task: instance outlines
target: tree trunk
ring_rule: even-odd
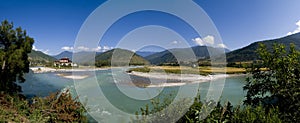
[[[4,71],[6,62],[5,59],[2,66],[2,71]]]

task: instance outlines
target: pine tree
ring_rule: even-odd
[[[30,53],[32,49],[32,46],[34,42],[34,39],[28,36],[25,30],[24,30],[20,27],[14,29],[12,21],[10,24],[7,20],[6,20],[1,23],[0,28],[0,92],[10,93],[14,93],[21,92],[21,87],[16,83],[18,82],[23,83],[21,82],[25,82],[24,73],[28,73],[29,71],[29,66],[28,53]]]

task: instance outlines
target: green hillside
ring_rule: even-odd
[[[129,65],[142,65],[149,64],[149,62],[142,57],[133,52],[128,50],[122,49],[117,48],[117,49],[110,50],[96,56],[95,61],[96,59],[96,64],[94,64],[98,67],[105,66],[121,66],[128,65],[128,61],[129,63]],[[113,58],[113,62],[111,62],[112,60]]]
[[[160,65],[158,64],[176,63],[174,64],[181,62],[195,62],[200,59],[207,59],[211,56],[219,55],[224,53],[228,50],[227,49],[219,48],[215,48],[207,46],[194,46],[196,47],[188,48],[178,48],[166,50],[158,53],[156,53],[146,57],[147,61],[148,60],[153,64]],[[196,58],[193,58],[193,56],[196,56]],[[194,53],[194,55],[191,54]]]
[[[77,64],[85,66],[93,65],[94,63],[95,54],[96,55],[98,55],[102,53],[103,52],[86,52],[88,51],[75,52],[75,53],[67,51],[64,51],[59,54],[54,56],[53,57],[57,59],[65,58],[66,57],[70,59]],[[72,56],[74,55],[75,57]]]
[[[44,52],[32,50],[30,54],[27,56],[29,56],[29,60],[31,64],[31,66],[43,65],[52,64],[54,60],[55,61],[56,59],[55,58],[43,53]]]
[[[237,50],[230,52],[226,54],[227,58],[227,62],[236,62],[251,61],[259,59],[257,54],[255,52],[259,45],[259,43],[262,43],[266,45],[268,49],[271,49],[274,43],[284,44],[288,51],[290,43],[294,43],[296,47],[297,51],[298,50],[300,49],[300,33],[298,33],[292,35],[277,39],[263,41],[255,42],[247,46]]]

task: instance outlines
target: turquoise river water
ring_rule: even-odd
[[[21,84],[23,90],[23,94],[28,97],[39,96],[46,96],[53,92],[61,91],[69,88],[73,96],[79,96],[79,98],[87,107],[89,111],[90,121],[94,120],[106,122],[125,122],[130,121],[130,117],[134,116],[135,112],[140,110],[141,107],[145,107],[146,104],[150,104],[150,99],[171,93],[174,95],[193,95],[190,90],[196,89],[199,90],[202,100],[206,100],[208,91],[217,93],[221,92],[220,100],[221,102],[230,101],[234,105],[241,104],[246,93],[243,89],[245,82],[245,76],[226,77],[225,81],[215,80],[207,82],[184,85],[187,89],[187,91],[181,90],[179,89],[183,86],[161,87],[145,88],[141,88],[134,86],[130,82],[126,82],[126,78],[123,81],[122,77],[127,75],[125,71],[128,69],[124,68],[123,69],[113,70],[101,70],[85,72],[74,72],[75,75],[85,75],[90,76],[84,79],[74,81],[73,79],[68,79],[57,75],[57,72],[49,73],[37,73],[39,74],[30,73],[26,75],[26,82]],[[63,72],[62,74],[73,74],[70,72]],[[211,83],[216,83],[215,86],[211,87]],[[119,76],[114,78],[114,75]]]

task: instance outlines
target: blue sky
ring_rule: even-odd
[[[194,0],[208,15],[214,23],[220,34],[223,40],[224,45],[231,50],[237,49],[247,45],[255,41],[270,39],[286,36],[290,32],[296,32],[300,31],[300,22],[296,23],[300,20],[300,0],[277,0],[253,0],[249,1],[235,0]],[[65,50],[72,50],[76,36],[85,20],[94,10],[104,2],[100,0],[0,0],[0,21],[6,19],[13,22],[15,26],[20,26],[27,31],[29,35],[35,39],[35,49],[53,55]],[[152,36],[153,39],[139,37],[139,40],[148,39],[143,42],[155,40],[168,40],[171,44],[164,43],[169,48],[178,47],[172,44],[180,44],[184,40],[188,40],[188,45],[195,46],[213,38],[209,36],[197,38],[197,34],[192,31],[188,26],[177,26],[185,23],[167,14],[152,12],[151,16],[159,18],[155,20],[145,19],[145,21],[138,20],[138,18],[146,18],[147,12],[134,14],[133,16],[128,15],[118,22],[124,24],[127,19],[129,26],[126,22],[126,26],[121,26],[125,29],[119,28],[117,23],[111,28],[111,32],[104,36],[100,44],[99,48],[94,50],[105,50],[113,48],[120,40],[124,40],[121,46],[131,46],[134,42],[124,43],[125,41],[136,39],[137,34],[141,35],[149,30],[155,30]],[[155,26],[149,26],[132,31],[133,27],[137,27],[146,23],[162,25],[161,27]],[[181,34],[180,36],[174,32],[166,30],[163,26],[171,28]]]

